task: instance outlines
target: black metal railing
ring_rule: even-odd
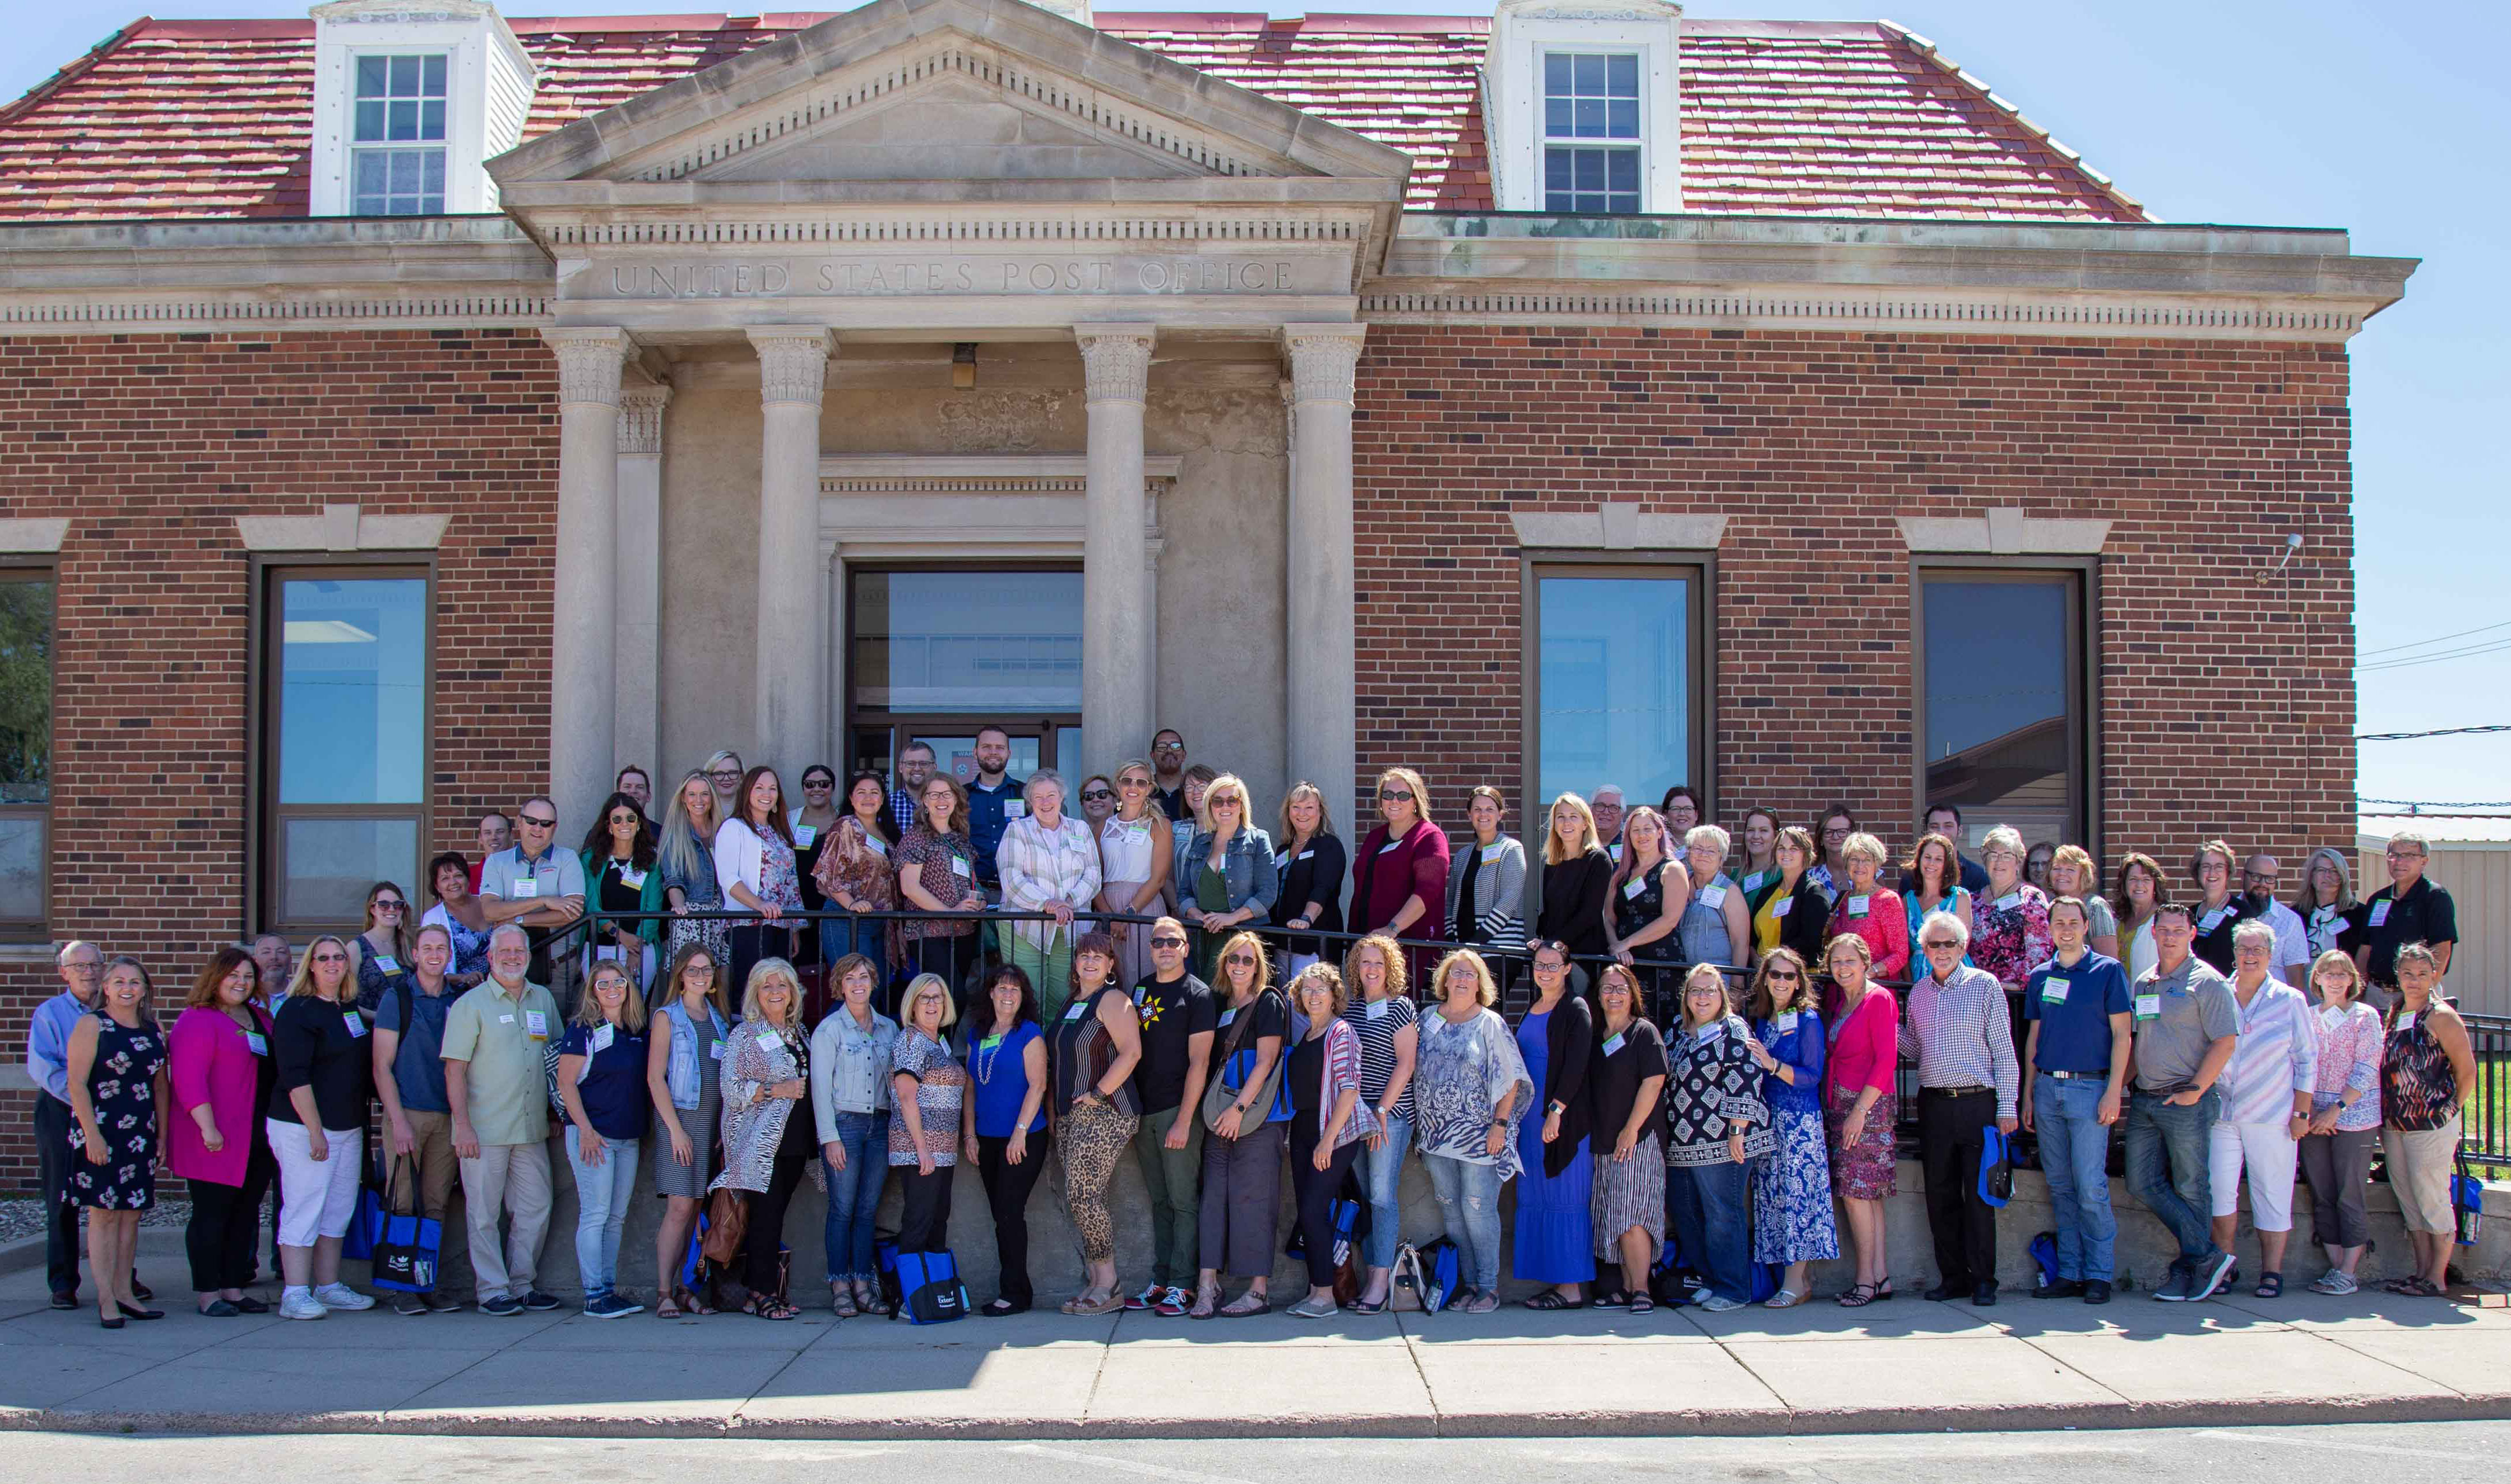
[[[2470,1163],[2511,1168],[2511,1017],[2461,1013],[2469,1032],[2476,1068],[2477,1086],[2464,1105],[2461,1149]]]

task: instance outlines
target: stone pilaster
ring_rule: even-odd
[[[1143,429],[1148,376],[1156,331],[1150,323],[1076,324],[1074,329],[1085,370],[1087,443],[1084,593],[1083,711],[1087,745],[1094,755],[1068,771],[1074,777],[1148,746],[1157,677],[1152,672],[1152,629],[1157,620],[1148,561]]]
[[[660,552],[660,496],[664,412],[674,390],[667,384],[638,384],[622,390],[618,433],[618,503],[614,577],[614,725],[612,768],[636,764],[648,771],[658,791],[669,787],[659,756],[658,708]]]
[[[1290,472],[1287,542],[1288,755],[1292,780],[1315,781],[1344,818],[1367,819],[1371,813],[1356,803],[1356,642],[1352,434],[1355,374],[1366,327],[1357,323],[1285,324],[1282,335],[1291,365],[1289,405]]]
[[[546,328],[541,332],[560,362],[560,460],[556,523],[550,688],[551,746],[549,790],[560,813],[561,831],[581,831],[612,781],[615,675],[613,588],[609,577],[618,521],[618,432],[623,367],[634,344],[621,327]]]
[[[812,761],[826,761],[829,742],[827,623],[818,565],[820,414],[833,336],[819,326],[767,326],[747,331],[758,357],[761,382],[762,441],[755,676],[756,749],[750,761],[773,765],[791,780]],[[798,781],[788,788],[798,799]]]

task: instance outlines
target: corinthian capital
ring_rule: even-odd
[[[623,363],[635,346],[625,330],[614,326],[544,328],[541,333],[559,361],[560,404],[585,402],[615,406],[620,400]]]
[[[1156,336],[1155,326],[1149,323],[1097,323],[1074,325],[1074,333],[1084,361],[1086,397],[1089,401],[1142,401],[1146,399],[1147,377]]]
[[[652,457],[660,455],[664,410],[673,394],[673,388],[667,384],[646,384],[627,387],[619,394],[621,412],[617,433],[617,450],[620,455]]]
[[[1354,400],[1355,373],[1366,326],[1356,323],[1284,324],[1283,339],[1291,361],[1294,402],[1317,401],[1350,403]]]
[[[833,336],[825,328],[809,326],[772,326],[750,328],[747,333],[759,358],[762,404],[798,403],[819,406],[823,399],[828,361],[834,349]]]

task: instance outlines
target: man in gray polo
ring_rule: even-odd
[[[525,929],[530,944],[530,977],[555,991],[567,982],[554,975],[554,966],[572,962],[574,954],[551,955],[551,941],[582,918],[587,897],[581,856],[557,842],[559,817],[554,803],[544,795],[526,799],[518,814],[519,844],[489,856],[483,869],[480,891],[483,913],[491,925],[513,924]]]
[[[2190,952],[2194,934],[2187,905],[2166,902],[2150,919],[2158,962],[2132,986],[2135,1073],[2123,1133],[2127,1185],[2176,1236],[2181,1253],[2153,1297],[2165,1301],[2200,1301],[2213,1295],[2234,1264],[2233,1256],[2215,1245],[2211,1234],[2210,1141],[2221,1095],[2215,1085],[2233,1053],[2240,1016],[2228,981]]]

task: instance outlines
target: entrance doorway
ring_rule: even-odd
[[[1081,759],[1081,572],[1075,564],[1001,564],[848,566],[845,607],[850,767],[894,778],[897,752],[912,740],[932,743],[938,767],[965,780],[975,777],[974,740],[980,726],[1000,726],[1011,738],[1010,775],[1024,778],[1041,767],[1076,767]]]

